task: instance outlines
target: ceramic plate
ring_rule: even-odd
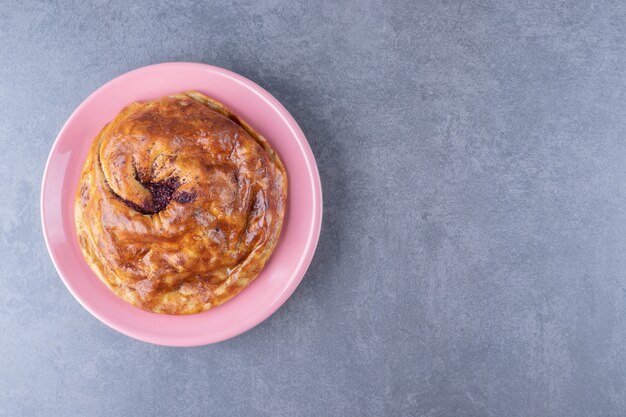
[[[49,253],[61,278],[71,293],[90,313],[112,328],[126,335],[150,343],[174,346],[194,346],[218,342],[238,335],[260,323],[280,307],[293,292],[302,279],[313,257],[320,231],[322,215],[322,199],[320,181],[314,157],[304,135],[290,114],[273,96],[253,82],[230,71],[209,65],[193,63],[166,63],[144,67],[119,76],[98,89],[77,108],[64,125],[51,150],[44,173],[41,195],[41,211],[43,230]],[[287,211],[280,240],[268,263],[254,282],[227,303],[203,313],[184,316],[161,315],[144,311],[125,302],[108,289],[90,269],[83,257],[77,241],[74,219],[74,199],[80,173],[90,145],[96,135],[123,107],[135,101],[147,100],[187,90],[197,90],[223,103],[265,136],[284,162],[289,180]]]

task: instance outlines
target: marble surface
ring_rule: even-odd
[[[395,1],[297,2],[277,0],[224,2],[16,1],[0,1],[0,254],[0,416],[153,416],[157,415],[284,416],[624,416],[626,410],[626,3],[618,1]],[[64,121],[84,98],[109,79],[137,67],[165,61],[198,61],[225,67],[252,79],[276,96],[297,118],[317,157],[324,190],[324,223],[318,250],[304,281],[285,305],[268,320],[240,337],[215,345],[186,349],[153,346],[127,338],[98,322],[73,299],[57,276],[43,242],[39,216],[40,181],[48,152]]]

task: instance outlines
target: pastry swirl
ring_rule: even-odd
[[[265,139],[220,103],[198,92],[187,92],[127,106],[97,135],[91,147],[81,174],[75,202],[75,217],[78,239],[86,261],[105,284],[126,301],[145,310],[168,314],[190,314],[208,310],[232,298],[256,278],[274,250],[281,231],[286,206],[287,178],[283,164]]]

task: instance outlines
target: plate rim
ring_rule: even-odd
[[[271,316],[287,301],[304,278],[317,249],[321,232],[323,216],[323,193],[317,163],[309,143],[300,127],[291,114],[273,95],[255,82],[230,70],[210,64],[181,61],[175,61],[147,65],[120,74],[103,84],[86,97],[71,113],[56,136],[48,155],[42,177],[40,192],[40,216],[45,245],[58,276],[71,294],[90,314],[109,327],[127,336],[140,341],[157,345],[179,347],[201,346],[221,342],[237,336],[257,326]],[[305,157],[308,175],[313,184],[313,223],[300,261],[292,273],[292,278],[282,289],[280,296],[266,309],[261,311],[254,319],[240,326],[235,326],[222,332],[216,337],[211,337],[211,333],[183,340],[169,340],[170,336],[161,336],[144,331],[129,329],[100,314],[82,299],[62,273],[51,246],[45,212],[46,204],[44,200],[46,188],[50,180],[49,170],[53,158],[57,153],[60,140],[82,111],[87,106],[105,89],[131,75],[140,72],[157,70],[165,67],[173,68],[180,67],[193,68],[200,71],[211,71],[227,77],[247,87],[273,108],[290,129]]]

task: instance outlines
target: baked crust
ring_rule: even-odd
[[[104,283],[123,299],[147,311],[169,314],[189,314],[202,312],[225,302],[237,294],[256,278],[274,250],[281,231],[286,206],[287,178],[283,164],[265,139],[220,103],[198,92],[187,92],[149,101],[129,104],[94,139],[81,174],[75,202],[75,219],[78,239],[87,262]]]

